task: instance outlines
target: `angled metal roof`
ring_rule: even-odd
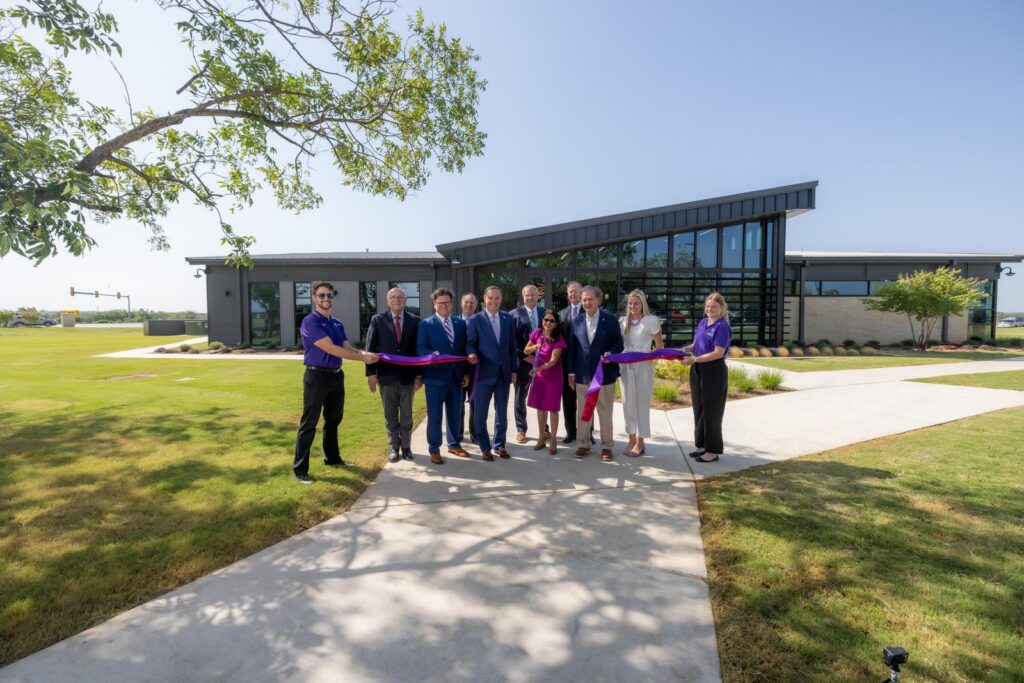
[[[906,262],[948,262],[952,261],[964,263],[976,262],[997,263],[1002,262],[1019,263],[1024,261],[1024,256],[1009,254],[977,253],[885,252],[849,252],[827,251],[790,251],[786,250],[786,263],[797,263],[802,261],[815,262],[848,262],[871,263]]]
[[[765,216],[784,213],[789,217],[814,209],[817,180],[803,183],[689,202],[667,206],[487,236],[437,245],[437,250],[455,264],[506,260],[564,249],[580,248],[638,237],[650,237],[700,226],[760,219]]]

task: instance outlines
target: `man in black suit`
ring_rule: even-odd
[[[593,443],[589,424],[582,421],[586,392],[604,355],[608,353],[622,353],[624,346],[623,336],[616,317],[599,307],[604,298],[601,290],[593,286],[583,287],[581,296],[583,312],[573,323],[571,338],[567,340],[570,371],[569,382],[575,384],[577,395],[577,432],[580,445],[575,454],[579,458],[586,457]],[[600,423],[601,459],[607,462],[613,460],[614,432],[612,417],[616,381],[619,375],[618,363],[606,363],[603,369],[603,380],[598,397],[595,414]]]
[[[477,443],[477,439],[473,428],[474,414],[473,402],[468,399],[472,392],[475,373],[472,368],[467,374],[469,381],[463,389],[462,404],[463,411],[460,422],[459,442],[463,441],[465,435],[468,412],[469,438],[471,443]],[[469,318],[477,312],[478,304],[477,296],[472,292],[463,294],[460,303],[461,314],[457,317],[468,322]]]
[[[576,440],[576,387],[568,382],[569,370],[568,362],[563,362],[563,421],[565,425],[566,433],[562,443],[571,443]],[[567,297],[570,305],[560,310],[559,315],[562,337],[567,341],[571,340],[573,322],[582,311],[581,302],[582,285],[575,281],[570,281],[567,286]]]
[[[374,393],[379,387],[390,446],[389,462],[398,462],[400,457],[412,461],[411,441],[413,396],[421,383],[421,370],[415,366],[401,366],[383,361],[366,367],[369,390]],[[419,317],[405,310],[406,292],[396,286],[387,292],[388,311],[376,315],[371,319],[366,336],[366,350],[373,353],[386,353],[415,357]]]
[[[531,371],[534,363],[534,356],[524,354],[524,348],[529,342],[529,334],[538,327],[546,311],[545,307],[538,306],[539,290],[532,284],[527,284],[521,291],[523,305],[513,310],[511,314],[515,324],[515,342],[517,355],[519,362],[514,392],[514,416],[517,432],[516,443],[526,443],[527,409],[526,403],[532,379]],[[538,435],[539,439],[545,435]]]

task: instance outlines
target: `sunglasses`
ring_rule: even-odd
[[[328,293],[319,293],[314,296],[319,299],[333,299],[335,295]]]
[[[543,321],[545,323],[557,324],[558,320],[548,318],[544,318]]]

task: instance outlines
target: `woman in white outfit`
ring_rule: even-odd
[[[635,457],[645,453],[644,439],[650,437],[650,403],[652,398],[654,375],[653,362],[640,362],[620,365],[620,377],[623,405],[629,442],[623,454]],[[647,352],[664,347],[659,319],[651,314],[644,291],[637,289],[629,293],[627,300],[627,313],[621,320],[625,352]]]

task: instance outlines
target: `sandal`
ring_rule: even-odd
[[[557,452],[557,441],[553,438],[548,448],[549,455],[555,455]]]

